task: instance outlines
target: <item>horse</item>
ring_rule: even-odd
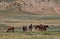
[[[48,28],[48,25],[44,25],[40,24],[42,25],[35,25],[35,30],[40,29],[38,30],[45,31],[46,31],[46,28]]]
[[[33,25],[35,26],[35,30],[38,30],[36,29],[41,30],[42,30],[42,24],[40,25]]]
[[[10,26],[7,28],[7,32],[11,32],[12,31],[13,33],[15,28]]]
[[[27,30],[27,26],[23,26],[23,32],[26,32]]]
[[[32,23],[29,27],[29,31],[32,31]]]
[[[42,30],[45,31],[46,31],[47,28],[49,28],[48,25],[42,25]]]

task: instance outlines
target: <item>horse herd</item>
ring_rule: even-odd
[[[43,31],[46,31],[48,27],[49,29],[49,26],[47,25],[41,25],[43,24],[38,25],[34,25],[30,24],[27,28],[27,26],[22,26],[23,33],[24,32],[28,31],[26,30],[32,31],[34,27],[35,30]],[[11,32],[10,31],[14,32],[15,28],[15,27],[10,26],[7,28],[7,32]]]

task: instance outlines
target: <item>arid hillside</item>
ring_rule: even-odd
[[[39,14],[42,15],[40,14],[45,15],[50,14],[51,15],[60,14],[60,2],[59,4],[60,0],[12,0],[14,1],[10,0],[2,0],[0,3],[0,10],[13,12],[22,12],[20,11],[25,12],[32,12],[32,14]]]
[[[42,24],[55,25],[60,25],[60,0],[0,0],[0,25],[1,23],[4,24],[14,26],[19,26],[26,25],[30,25],[32,22],[33,26],[35,23],[37,25],[38,24]]]

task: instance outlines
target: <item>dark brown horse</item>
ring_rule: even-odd
[[[26,32],[27,30],[27,26],[23,26],[23,32]]]
[[[41,30],[42,30],[42,27],[38,25],[35,25],[35,30],[38,30],[36,29]]]
[[[49,29],[48,25],[42,25],[42,30],[45,31],[47,30],[48,27]]]
[[[15,28],[10,26],[7,28],[7,32],[11,32],[12,31],[13,33]]]
[[[32,31],[32,23],[29,27],[29,31]]]
[[[35,30],[39,29],[39,30],[43,31],[47,31],[46,30],[48,27],[48,25],[44,25],[40,24],[42,25],[35,25]]]

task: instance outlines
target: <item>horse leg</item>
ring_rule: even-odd
[[[9,32],[9,30],[6,31]]]
[[[10,30],[7,30],[7,32],[10,32]]]
[[[14,29],[11,31],[14,32]]]
[[[37,30],[37,27],[35,27],[35,30]]]
[[[29,28],[29,31],[32,31],[32,28]]]

